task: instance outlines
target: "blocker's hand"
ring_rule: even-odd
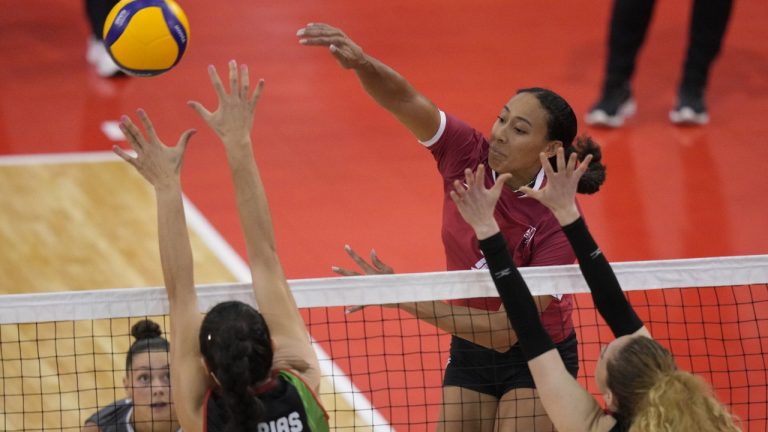
[[[450,195],[463,218],[474,230],[478,239],[486,239],[499,231],[498,225],[494,217],[494,211],[505,182],[512,176],[507,173],[500,175],[493,186],[489,190],[485,186],[485,167],[481,163],[474,174],[468,167],[465,171],[465,181],[463,185],[458,179],[454,181],[454,190],[450,191]]]
[[[208,125],[212,128],[225,144],[242,142],[244,140],[250,140],[250,135],[253,122],[255,108],[261,95],[264,85],[264,80],[260,79],[252,94],[250,94],[250,79],[247,65],[240,65],[239,72],[236,60],[231,60],[228,65],[229,69],[229,93],[224,86],[214,66],[208,66],[208,71],[213,86],[218,97],[219,107],[212,113],[197,101],[191,101],[187,104],[193,108]]]
[[[575,152],[571,154],[566,164],[563,148],[558,148],[556,155],[557,172],[554,171],[545,154],[541,153],[540,158],[547,180],[546,185],[539,190],[534,190],[528,187],[519,188],[521,192],[538,201],[551,210],[562,226],[577,220],[580,215],[575,201],[579,180],[587,169],[593,155],[588,155],[579,163]]]
[[[120,127],[128,142],[136,153],[135,157],[129,154],[117,145],[113,146],[113,151],[119,156],[134,167],[146,180],[156,188],[162,186],[179,182],[181,168],[188,141],[195,132],[195,129],[189,129],[182,134],[175,147],[165,146],[158,137],[152,123],[144,110],[138,109],[138,116],[146,130],[147,138],[143,135],[141,131],[128,116],[122,116]]]

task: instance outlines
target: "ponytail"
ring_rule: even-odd
[[[218,392],[228,416],[225,432],[245,432],[258,430],[259,420],[264,416],[265,408],[260,400],[252,392],[252,388],[269,377],[272,368],[273,354],[269,329],[261,314],[247,304],[235,301],[219,303],[207,313],[201,326],[199,338],[201,353],[220,385]]]
[[[598,192],[606,177],[606,167],[601,163],[602,155],[600,146],[590,137],[586,135],[577,136],[572,146],[565,146],[565,158],[567,161],[571,153],[575,152],[579,161],[583,161],[587,155],[592,155],[592,159],[589,164],[587,171],[583,174],[578,183],[577,192],[584,194],[593,194]],[[555,163],[551,164],[556,168],[556,161],[554,158],[549,161]]]
[[[253,377],[249,363],[252,349],[251,344],[247,341],[228,341],[225,335],[223,343],[229,343],[228,352],[223,353],[223,361],[219,365],[215,374],[221,385],[220,392],[223,404],[229,415],[229,420],[225,428],[225,432],[236,432],[257,431],[259,419],[264,416],[264,407],[260,400],[252,395],[250,391],[250,386],[264,378]]]

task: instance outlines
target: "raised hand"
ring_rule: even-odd
[[[260,79],[252,95],[250,93],[250,84],[248,68],[246,65],[240,65],[239,72],[237,62],[233,60],[228,63],[229,73],[229,93],[224,86],[214,66],[210,65],[208,70],[212,84],[217,94],[219,105],[215,111],[211,112],[200,103],[196,101],[187,102],[215,132],[222,140],[226,147],[246,140],[250,141],[250,135],[253,122],[254,111],[264,86],[264,81]]]
[[[298,30],[296,34],[299,38],[299,43],[303,45],[316,46],[328,46],[331,53],[342,67],[349,69],[354,69],[365,64],[366,60],[363,50],[348,37],[344,32],[337,28],[321,23],[310,23],[305,27]]]
[[[537,200],[551,210],[562,226],[567,225],[579,218],[579,213],[575,199],[579,180],[586,171],[593,155],[586,156],[582,162],[578,162],[576,153],[571,154],[566,165],[563,148],[559,148],[556,155],[557,173],[553,170],[545,154],[541,152],[540,159],[547,178],[545,186],[537,191],[527,187],[521,187],[520,191]]]
[[[359,276],[363,274],[368,275],[390,274],[394,274],[394,270],[379,259],[374,249],[371,250],[370,254],[371,262],[370,264],[361,257],[347,244],[344,249],[347,253],[363,272],[364,273],[348,269],[335,266],[332,267],[332,271],[343,276]],[[344,311],[347,313],[352,313],[363,309],[364,306],[350,306]],[[397,307],[397,304],[380,305],[383,307]]]
[[[458,180],[454,181],[454,190],[449,192],[451,197],[465,221],[474,229],[478,239],[488,238],[500,231],[493,215],[495,207],[505,183],[511,177],[509,173],[498,176],[495,183],[489,190],[484,186],[485,168],[481,163],[474,174],[470,169],[465,169],[465,183],[463,184]]]
[[[182,134],[175,147],[165,146],[160,140],[148,116],[144,110],[138,109],[138,115],[146,131],[147,137],[143,135],[141,131],[128,116],[122,116],[120,127],[130,145],[136,153],[135,158],[116,145],[112,147],[113,151],[119,156],[130,164],[151,184],[156,188],[166,185],[179,182],[181,166],[188,141],[195,132],[195,129],[189,129]]]
[[[394,270],[379,259],[374,249],[372,249],[370,253],[371,262],[370,264],[361,257],[348,245],[346,245],[345,249],[347,253],[363,272],[362,274],[371,275],[382,274],[394,274]],[[361,275],[360,272],[344,268],[333,266],[331,271],[343,276],[357,276]]]

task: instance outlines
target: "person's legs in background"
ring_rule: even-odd
[[[609,33],[607,62],[601,97],[592,107],[586,117],[586,124],[611,127],[617,127],[622,126],[626,118],[634,114],[636,107],[631,91],[630,82],[635,70],[636,60],[639,51],[644,42],[652,16],[656,0],[615,0],[612,11]]]
[[[683,69],[683,75],[678,90],[678,98],[676,106],[670,113],[670,120],[677,124],[706,124],[709,120],[704,98],[712,63],[719,53],[732,9],[732,0],[696,0],[693,5],[687,54]]]

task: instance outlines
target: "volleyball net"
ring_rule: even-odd
[[[319,395],[329,414],[332,427],[338,430],[364,430],[431,431],[436,427],[441,410],[443,374],[451,344],[450,334],[397,308],[376,305],[497,296],[487,270],[430,273],[294,280],[289,282],[316,348],[324,375]],[[114,401],[125,398],[125,357],[131,342],[130,325],[146,317],[156,321],[166,333],[169,327],[167,299],[162,287],[0,296],[0,429],[5,431],[54,430],[80,430],[87,418]],[[631,302],[656,339],[673,353],[679,366],[700,376],[713,387],[719,399],[739,418],[744,431],[768,431],[768,255],[681,260],[613,263],[614,269]],[[534,295],[574,295],[573,321],[578,345],[579,382],[598,397],[593,375],[601,347],[614,338],[596,311],[577,265],[520,269]],[[250,284],[198,286],[202,312],[221,301],[234,299],[254,304]],[[505,328],[489,329],[488,341],[503,338]],[[348,306],[367,306],[348,314]],[[446,407],[448,413],[460,412],[461,407]]]

